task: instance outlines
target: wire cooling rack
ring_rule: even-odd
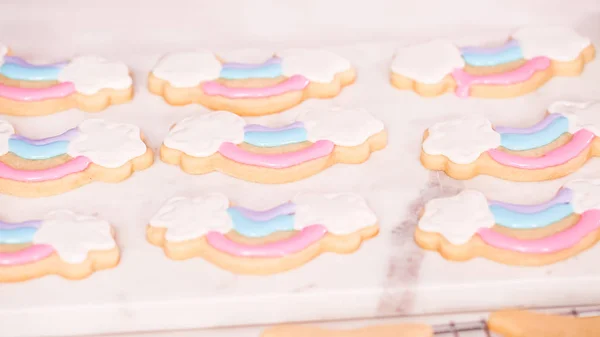
[[[463,322],[457,322],[451,321],[445,324],[433,325],[434,332],[436,337],[491,337],[498,336],[489,331],[487,320],[483,319],[479,321]],[[594,316],[600,316],[600,306],[595,306],[591,307],[588,307],[548,311],[548,313],[562,315],[583,316],[587,317]]]

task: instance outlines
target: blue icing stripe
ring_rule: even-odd
[[[560,137],[563,133],[568,132],[569,124],[567,117],[559,117],[544,129],[534,133],[528,134],[510,134],[512,133],[501,134],[501,144],[504,148],[517,151],[537,148],[548,144]]]
[[[24,67],[20,65],[12,63],[4,63],[0,68],[0,74],[8,78],[17,80],[38,81],[54,81],[58,79],[58,76],[62,69],[60,67],[50,66]]]
[[[23,227],[21,228],[0,230],[0,244],[17,244],[28,243],[32,241],[34,234],[37,230],[37,228],[29,227]]]
[[[511,211],[496,205],[490,206],[490,210],[494,216],[496,224],[513,229],[529,229],[545,227],[559,221],[573,213],[573,209],[571,204],[558,204],[537,213],[522,213]]]
[[[462,55],[463,58],[468,65],[475,66],[494,66],[515,61],[523,59],[522,49],[518,46],[514,46],[497,53],[492,54],[466,53]]]
[[[238,79],[261,78],[274,78],[278,77],[282,75],[282,69],[280,63],[271,63],[273,64],[268,64],[255,68],[240,68],[226,67],[222,68],[220,74],[220,78],[233,80]]]
[[[294,230],[294,215],[281,215],[266,221],[253,221],[243,216],[242,213],[235,209],[229,208],[227,211],[233,222],[235,230],[240,234],[247,237],[264,237],[278,231],[289,231]]]
[[[69,141],[59,141],[50,143],[43,145],[34,145],[18,139],[9,139],[9,150],[20,157],[26,159],[34,160],[49,159],[66,153],[68,148]]]
[[[278,131],[258,132],[254,131],[245,133],[244,138],[244,142],[259,147],[273,147],[303,142],[307,140],[307,133],[305,128],[293,128],[291,129]]]

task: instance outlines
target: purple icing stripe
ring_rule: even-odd
[[[35,228],[39,228],[41,226],[42,222],[41,220],[29,220],[31,221],[27,221],[19,223],[11,223],[0,221],[0,229],[7,230],[8,230],[27,227]]]
[[[483,47],[471,46],[460,48],[461,54],[475,54],[490,55],[503,52],[508,49],[519,46],[518,41],[514,40],[510,40],[501,46],[495,47]]]
[[[30,139],[26,137],[19,135],[11,135],[11,139],[19,140],[27,143],[33,145],[44,145],[55,142],[62,141],[70,141],[77,136],[79,132],[77,128],[72,129],[68,130],[62,134],[55,136],[42,139]]]
[[[573,195],[573,191],[567,188],[562,188],[553,199],[544,203],[536,205],[523,205],[506,203],[498,201],[489,201],[489,206],[499,206],[508,210],[521,213],[535,213],[540,212],[555,205],[560,204],[567,203],[571,202]]]
[[[303,128],[304,126],[303,122],[298,121],[291,124],[285,126],[273,128],[261,125],[256,124],[252,124],[245,126],[244,131],[245,132],[275,132],[284,131],[297,128]]]
[[[228,63],[224,63],[221,68],[236,69],[251,69],[260,68],[268,65],[281,63],[281,59],[276,57],[274,57],[260,64],[237,63],[236,62]]]
[[[52,67],[61,68],[65,66],[69,63],[68,61],[64,61],[51,64],[41,65],[37,65],[29,63],[23,59],[19,57],[11,56],[5,56],[4,59],[5,63],[9,63],[17,65],[26,68],[50,67]]]
[[[539,132],[547,127],[558,118],[563,117],[561,114],[556,113],[550,114],[546,116],[543,120],[532,126],[527,128],[522,128],[504,127],[500,126],[498,127],[494,127],[495,131],[499,133],[522,134],[529,134]]]
[[[277,216],[294,214],[296,207],[294,203],[290,202],[277,206],[271,209],[262,211],[258,211],[241,207],[236,206],[230,207],[240,212],[243,216],[253,221],[261,222],[270,220],[276,218]]]
[[[54,249],[49,245],[42,244],[38,245],[33,245],[21,250],[13,252],[0,252],[0,266],[4,266],[19,265],[36,262],[45,258],[49,256],[54,253]]]

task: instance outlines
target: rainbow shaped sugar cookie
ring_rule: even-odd
[[[162,96],[170,105],[181,105],[198,103],[214,110],[227,110],[242,116],[256,116],[276,113],[290,108],[309,98],[330,98],[338,95],[343,87],[353,83],[356,77],[355,71],[348,60],[328,51],[311,49],[289,49],[278,53],[249,49],[217,54],[207,51],[172,53],[165,56],[159,61],[149,76],[149,89],[152,93]]]
[[[19,57],[10,55],[8,48],[0,44],[0,114],[23,116],[35,116],[46,115],[74,108],[90,112],[100,111],[111,105],[124,103],[131,100],[133,96],[132,78],[126,65],[120,62],[111,62],[99,57],[91,56],[76,57],[69,61],[47,64],[32,64]]]
[[[484,46],[469,46],[460,48],[448,40],[434,40],[423,44],[406,46],[398,49],[391,65],[391,84],[400,89],[413,91],[423,96],[436,96],[448,92],[453,92],[460,97],[506,98],[522,95],[533,91],[555,76],[577,76],[583,71],[584,65],[595,57],[595,50],[589,38],[580,35],[570,28],[557,26],[539,27],[523,27],[511,35],[503,45],[490,47]]]
[[[40,197],[63,193],[94,181],[119,182],[129,177],[133,172],[147,168],[153,163],[153,153],[144,142],[139,128],[133,125],[107,122],[99,119],[91,119],[83,122],[77,127],[54,137],[39,139],[31,139],[17,134],[10,123],[0,120],[0,193],[26,197]]]
[[[18,223],[11,223],[0,221],[0,282],[14,282],[23,281],[52,274],[56,274],[69,279],[80,279],[90,276],[94,271],[115,267],[119,262],[119,249],[115,242],[113,229],[108,222],[92,216],[75,214],[69,210],[52,211],[40,220],[34,220]]]
[[[324,252],[350,253],[358,249],[363,241],[375,236],[378,232],[377,218],[361,197],[353,194],[325,194],[305,193],[298,195],[291,201],[267,210],[255,210],[231,205],[227,197],[221,194],[210,194],[194,198],[176,197],[168,200],[153,218],[147,228],[147,238],[150,243],[163,248],[166,255],[171,259],[178,260],[200,257],[224,269],[240,274],[271,274],[281,272],[301,266]]]
[[[295,122],[283,126],[273,127],[246,123],[244,119],[230,112],[218,111],[186,118],[172,127],[161,148],[161,159],[170,164],[178,165],[186,172],[193,174],[205,174],[216,170],[244,180],[262,183],[285,183],[299,180],[313,175],[337,163],[348,163],[355,164],[365,162],[372,153],[385,147],[387,143],[387,135],[383,123],[364,110],[335,108],[327,110],[319,110],[307,111],[299,115]]]
[[[596,102],[586,102],[582,103],[561,101],[553,103],[548,109],[548,113],[544,119],[535,125],[523,128],[492,126],[491,122],[483,117],[474,115],[436,124],[425,131],[421,154],[421,162],[427,169],[443,171],[453,178],[460,179],[469,179],[480,174],[488,175],[514,181],[540,181],[560,178],[578,170],[592,157],[600,155],[600,142],[598,138],[600,131],[600,104]]]
[[[505,264],[530,266],[550,264],[572,257],[593,246],[600,240],[600,180],[575,180],[566,185],[549,201],[535,205],[521,205],[487,200],[483,194],[474,190],[466,190],[453,197],[434,199],[426,204],[418,225],[415,235],[416,242],[423,248],[437,251],[447,259],[460,261],[478,257],[482,257]]]

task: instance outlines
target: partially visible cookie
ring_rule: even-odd
[[[492,313],[489,318],[488,325],[491,331],[499,334],[503,337],[595,337],[600,336],[600,317],[587,317],[581,318],[569,316],[562,316],[545,314],[515,310],[507,310]]]
[[[589,38],[580,35],[570,28],[557,26],[537,27],[531,26],[519,29],[510,36],[504,45],[491,47],[485,46],[470,46],[461,48],[448,40],[434,40],[426,43],[402,47],[397,50],[391,65],[391,84],[400,89],[413,91],[423,96],[436,96],[448,92],[453,92],[460,97],[506,98],[522,95],[535,90],[554,76],[575,76],[581,73],[585,65],[595,57],[595,50]]]
[[[181,105],[197,103],[214,110],[227,110],[242,116],[256,116],[276,113],[290,108],[309,98],[330,98],[338,95],[343,87],[353,83],[356,77],[356,72],[348,60],[329,51],[314,49],[290,49],[275,53],[256,50],[241,50],[218,54],[208,51],[170,53],[160,59],[150,74],[148,84],[150,92],[163,97],[170,105]]]
[[[8,49],[0,43],[0,114],[4,114],[20,116],[35,116],[46,115],[69,109],[75,108],[85,111],[94,112],[102,110],[111,105],[125,103],[133,98],[133,83],[128,68],[124,63],[109,61],[103,58],[94,56],[84,56],[76,57],[69,61],[42,65],[32,64],[18,57],[9,55]]]
[[[19,282],[52,274],[56,274],[69,279],[81,279],[87,277],[96,271],[114,267],[119,263],[119,249],[115,242],[114,231],[108,222],[92,216],[81,215],[65,210],[49,212],[42,220],[34,220],[21,223],[11,223],[0,221],[0,282]]]
[[[343,254],[350,253],[358,249],[363,241],[375,236],[378,232],[377,218],[361,197],[353,194],[322,194],[304,193],[298,195],[290,202],[285,203],[271,209],[258,211],[231,205],[227,197],[221,194],[210,194],[194,198],[176,197],[168,200],[153,218],[147,228],[147,238],[150,243],[162,247],[169,258],[179,260],[200,257],[224,269],[241,274],[271,274],[297,268],[323,253],[332,252]]]

